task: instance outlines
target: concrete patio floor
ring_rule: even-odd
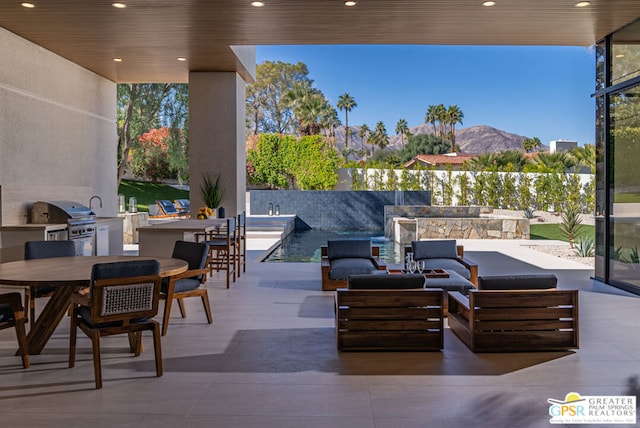
[[[207,282],[215,321],[208,326],[199,299],[187,299],[188,318],[182,319],[175,307],[167,335],[163,339],[164,376],[156,379],[150,335],[144,337],[145,351],[138,359],[127,353],[127,337],[111,337],[103,340],[103,390],[95,390],[90,343],[80,332],[76,368],[67,368],[68,342],[68,319],[64,320],[41,355],[31,356],[31,369],[21,370],[13,330],[0,331],[0,410],[3,426],[54,427],[306,427],[392,428],[443,427],[550,427],[547,398],[563,399],[569,391],[585,395],[628,395],[630,378],[640,375],[640,298],[590,280],[593,271],[586,265],[566,261],[522,246],[520,241],[463,241],[467,256],[480,264],[480,274],[519,273],[550,271],[559,277],[559,288],[580,289],[580,349],[573,352],[473,354],[447,328],[443,352],[385,352],[338,353],[335,347],[333,293],[320,291],[319,264],[289,263],[248,263],[247,272],[228,290],[221,275]],[[253,261],[271,244],[266,240],[249,241]]]

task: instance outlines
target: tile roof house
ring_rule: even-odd
[[[457,153],[451,153],[447,154],[437,154],[439,155],[427,154],[418,155],[403,165],[408,169],[414,169],[418,165],[428,168],[443,169],[447,167],[447,165],[451,165],[454,170],[462,170],[464,162],[468,161],[476,157],[476,155]]]

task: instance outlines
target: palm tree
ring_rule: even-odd
[[[295,114],[300,126],[300,135],[320,135],[322,118],[329,113],[331,107],[328,102],[321,93],[310,93],[297,100],[294,109]]]
[[[327,105],[327,111],[323,115],[321,119],[321,126],[325,131],[327,138],[335,138],[335,128],[341,124],[338,114],[336,110],[332,105]]]
[[[343,93],[339,98],[337,105],[338,108],[345,111],[345,147],[349,148],[348,147],[349,129],[348,118],[348,114],[353,108],[357,107],[357,104],[353,97],[347,93]]]
[[[376,125],[373,134],[373,145],[379,145],[380,149],[384,149],[388,144],[388,135],[384,123],[380,120]]]
[[[541,147],[541,143],[539,138],[538,137],[534,137],[532,138],[525,138],[522,143],[522,147],[525,152],[529,153],[537,150]]]
[[[464,115],[457,105],[453,105],[448,107],[446,116],[449,127],[450,125],[451,141],[451,153],[455,152],[455,126],[458,124],[463,124],[462,120],[464,117]]]
[[[404,137],[409,135],[409,130],[407,122],[405,119],[399,119],[396,125],[395,132],[401,136],[401,140],[402,148],[404,148]]]
[[[497,164],[497,154],[489,152],[487,153],[481,153],[476,157],[469,160],[469,168],[473,171],[488,171],[494,169],[495,171]]]
[[[438,104],[435,108],[435,118],[439,124],[438,129],[439,127],[439,134],[442,139],[446,139],[445,125],[447,118],[447,110],[443,104]]]
[[[358,135],[362,140],[362,154],[364,157],[367,151],[366,147],[367,142],[368,144],[369,136],[371,132],[369,128],[366,124],[363,124],[360,128]]]
[[[545,173],[549,173],[553,172],[558,173],[563,173],[576,165],[574,160],[564,152],[557,152],[551,153],[545,152],[541,152],[531,161],[532,165],[536,168],[536,172]]]
[[[591,174],[595,174],[596,162],[596,152],[595,145],[592,144],[588,144],[581,147],[576,147],[569,152],[569,156],[575,161],[577,166],[589,167]]]
[[[433,135],[437,135],[436,127],[436,123],[437,119],[436,117],[437,109],[435,105],[429,105],[425,116],[425,123],[429,123],[432,125],[433,129]]]

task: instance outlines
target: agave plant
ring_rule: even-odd
[[[529,219],[533,219],[534,215],[534,209],[530,207],[527,208],[523,210],[523,211],[525,218]]]
[[[570,248],[574,248],[573,244],[575,240],[579,234],[582,228],[582,220],[580,214],[580,210],[576,207],[569,206],[563,210],[561,216],[561,222],[559,226],[561,231],[569,242]]]
[[[575,250],[579,257],[593,257],[595,254],[595,242],[594,237],[582,236],[577,239],[576,245]]]

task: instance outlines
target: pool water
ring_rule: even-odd
[[[279,246],[262,261],[267,262],[320,262],[321,257],[320,252],[321,245],[326,245],[328,240],[363,239],[371,239],[373,245],[380,246],[380,258],[387,263],[396,263],[400,260],[399,251],[395,248],[394,242],[385,239],[383,230],[367,230],[363,231],[343,230],[312,229],[304,231],[295,231],[284,238]]]

